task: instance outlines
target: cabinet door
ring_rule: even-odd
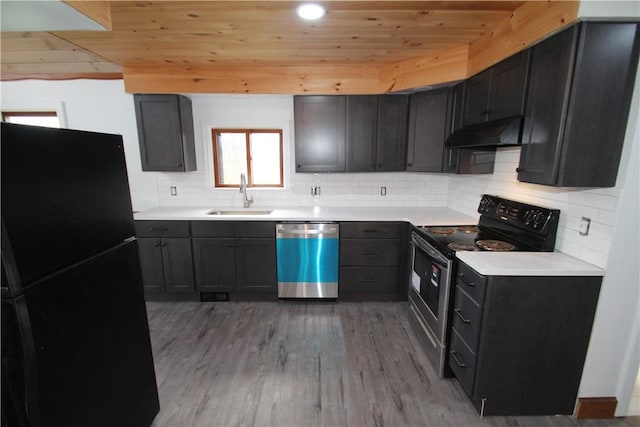
[[[194,286],[193,267],[191,245],[191,239],[187,238],[163,238],[161,241],[162,253],[165,281],[165,290],[169,292],[190,292],[194,291]]]
[[[526,50],[503,61],[491,68],[491,86],[488,110],[488,121],[490,121],[523,114],[526,89],[528,76],[530,51]]]
[[[570,87],[570,81],[574,60],[573,52],[576,41],[578,27],[574,26],[540,43],[532,48],[530,84],[524,123],[520,161],[518,171],[518,180],[523,181],[551,185],[555,183],[560,154],[563,124]]]
[[[295,144],[296,172],[344,172],[346,163],[346,96],[295,96],[294,101]]]
[[[143,285],[145,290],[160,292],[164,290],[164,281],[163,264],[160,238],[138,238],[138,248],[141,270]]]
[[[200,291],[216,291],[227,292],[235,290],[236,275],[235,266],[235,240],[232,238],[192,238],[196,289]]]
[[[447,120],[444,138],[446,140],[450,134],[462,127],[462,121],[464,94],[464,82],[460,82],[451,89],[449,96],[449,104],[447,108],[448,119]],[[458,165],[459,163],[459,154],[460,150],[456,148],[451,148],[443,147],[442,172],[451,173],[455,173],[459,171]]]
[[[491,68],[477,75],[472,77],[466,81],[465,86],[464,105],[462,121],[463,126],[484,122],[487,120],[487,116],[489,105],[489,95],[491,87]]]
[[[375,171],[377,166],[376,159],[376,143],[378,100],[378,96],[347,96],[347,161],[346,170],[349,172],[366,172]]]
[[[378,97],[377,131],[376,160],[377,161],[376,170],[381,171],[406,171],[407,135],[408,96],[402,95],[384,95]]]
[[[442,166],[444,139],[447,110],[448,89],[439,89],[426,92],[418,93],[411,96],[408,136],[407,170],[417,172],[442,172]]]
[[[575,66],[571,87],[560,162],[556,185],[561,186],[606,187],[615,186],[629,115],[629,111],[638,60],[639,38],[639,22],[582,22],[581,26]]]
[[[142,171],[176,171],[195,170],[195,152],[193,136],[193,126],[190,99],[175,95],[134,95],[134,101],[141,155]]]
[[[244,238],[240,239],[236,239],[236,254],[237,292],[247,292],[276,293],[277,289],[276,262],[276,255],[275,238]]]

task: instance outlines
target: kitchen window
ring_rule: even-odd
[[[240,174],[246,174],[248,187],[283,187],[283,139],[282,130],[270,129],[253,130],[249,129],[213,129],[212,133],[215,187],[239,188],[240,182]]]
[[[16,111],[14,112],[2,112],[2,121],[9,123],[21,124],[47,127],[60,128],[60,121],[56,112],[54,111],[43,111],[33,112],[35,111],[23,112]]]

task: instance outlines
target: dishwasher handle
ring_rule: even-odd
[[[276,238],[339,238],[339,224],[335,223],[284,223],[276,225]]]

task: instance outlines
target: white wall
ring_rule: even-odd
[[[93,80],[47,81],[29,80],[23,81],[0,82],[0,104],[3,111],[25,111],[37,109],[56,110],[62,113],[67,128],[117,134],[122,135],[124,144],[133,206],[134,210],[141,210],[158,204],[155,174],[142,173],[138,144],[133,97],[125,93],[123,80]]]
[[[322,192],[314,204],[322,206],[444,206],[446,200],[448,177],[440,175],[393,173],[342,174],[319,174],[295,173],[293,142],[293,97],[288,95],[188,95],[192,100],[196,138],[196,152],[198,171],[189,173],[158,173],[158,190],[160,205],[196,205],[241,207],[243,196],[233,189],[217,189],[213,187],[211,130],[215,128],[277,128],[283,130],[284,147],[285,189],[250,189],[249,193],[254,199],[253,207],[286,206],[313,206],[314,202],[310,192],[312,186],[320,186]],[[176,186],[178,196],[171,196],[170,186]],[[381,196],[379,189],[384,185],[387,189],[387,196]]]

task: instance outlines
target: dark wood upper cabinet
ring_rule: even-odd
[[[404,171],[406,167],[407,137],[408,103],[409,97],[406,95],[384,95],[378,97],[377,134],[376,157],[377,165],[376,167],[377,171]]]
[[[193,120],[191,103],[190,99],[183,96],[176,95],[135,94],[134,99],[142,166],[142,171],[192,171],[196,169]]]
[[[446,125],[450,100],[450,89],[444,88],[412,94],[410,99],[407,155],[407,171],[418,172],[443,172],[443,156],[445,135],[449,133]]]
[[[468,79],[465,84],[464,105],[462,117],[462,125],[465,126],[523,114],[528,77],[530,51],[526,50],[508,58],[488,69]]]
[[[615,185],[622,148],[637,65],[639,43],[637,22],[582,22],[532,47],[532,65],[529,94],[526,106],[518,180],[545,185],[576,187],[610,187]]]
[[[465,105],[464,105],[462,121],[463,126],[484,122],[487,120],[489,102],[491,79],[491,69],[488,69],[472,77],[467,80],[465,86]]]
[[[376,171],[377,167],[377,142],[378,96],[347,96],[347,171],[354,172],[367,172]]]
[[[372,96],[347,96],[347,172],[396,171],[405,171],[408,101],[408,95],[388,95]]]
[[[329,95],[331,96],[294,96],[295,146],[296,172],[345,172],[346,168],[346,96]]]

